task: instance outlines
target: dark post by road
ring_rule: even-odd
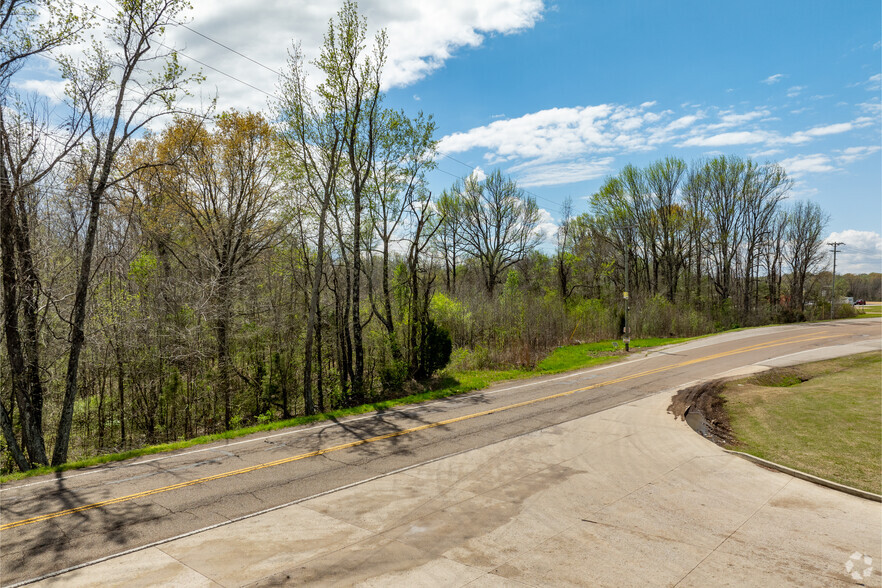
[[[630,253],[630,231],[626,247],[625,270],[625,290],[624,294],[625,306],[625,316],[624,339],[625,351],[629,352],[630,337],[629,328],[629,310],[630,302],[629,279]]]
[[[625,249],[625,290],[623,293],[623,298],[625,302],[625,322],[623,336],[625,351],[629,353],[630,337],[629,317],[630,301],[629,278],[630,257],[631,231],[637,225],[625,225],[611,228],[627,231],[627,237]]]
[[[829,244],[833,247],[833,268],[832,275],[831,298],[831,320],[835,319],[835,294],[836,272],[836,263],[837,247],[845,244],[842,242],[834,242]]]

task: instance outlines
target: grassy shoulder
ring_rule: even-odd
[[[183,449],[220,440],[236,438],[260,432],[270,431],[371,412],[386,410],[399,406],[419,403],[482,389],[501,381],[534,377],[581,369],[620,360],[626,357],[622,344],[616,341],[604,341],[561,347],[556,349],[538,364],[535,369],[474,370],[443,374],[431,382],[424,391],[404,397],[318,414],[247,427],[175,442],[148,446],[119,453],[105,454],[53,467],[45,467],[23,472],[0,475],[0,483],[51,473],[83,468],[159,453]],[[638,350],[684,342],[691,338],[648,338],[631,340],[631,349]]]
[[[882,354],[872,352],[864,354],[769,371],[750,378],[728,383],[723,393],[729,418],[729,425],[737,441],[732,448],[817,476],[882,495],[882,389],[879,382],[882,369]]]
[[[882,317],[882,303],[878,302],[873,302],[862,307],[856,316],[856,318],[871,318]]]

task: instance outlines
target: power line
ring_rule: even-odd
[[[274,99],[280,99],[276,94],[262,89],[225,71],[211,65],[192,56],[157,41],[158,45],[230,79]],[[170,18],[171,22],[217,45],[282,78],[288,77],[279,71],[257,60],[177,20]],[[479,167],[472,165],[441,151],[436,151],[439,155],[466,167],[473,171]],[[554,206],[559,206],[559,203],[549,198],[540,195],[521,187],[522,191]],[[74,2],[78,6],[111,24],[112,20],[98,12],[93,8]],[[438,171],[459,179],[461,177],[438,167]],[[313,94],[318,95],[317,91],[303,83],[303,88]],[[104,0],[112,9],[113,7],[108,0]]]

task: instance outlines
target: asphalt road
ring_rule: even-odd
[[[876,319],[756,329],[721,335],[638,355],[625,362],[567,374],[501,384],[484,391],[401,409],[236,439],[162,455],[4,484],[0,490],[0,582],[6,586],[311,496],[367,480],[418,463],[476,448],[565,422],[698,380],[710,379],[766,359],[823,347],[878,339],[881,325]]]

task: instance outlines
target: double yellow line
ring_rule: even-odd
[[[816,336],[827,331],[820,331],[809,337],[803,335],[774,340],[656,368],[572,390],[444,420],[398,431],[338,445],[273,461],[132,494],[33,517],[0,525],[0,531],[7,530],[93,509],[109,506],[133,500],[264,469],[392,438],[446,425],[568,396],[577,393],[639,378],[690,365],[739,354],[785,345],[831,338],[838,335]]]

